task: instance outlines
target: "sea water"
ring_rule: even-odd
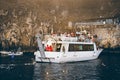
[[[7,59],[6,60],[7,62],[6,63],[1,60],[0,65],[0,80],[120,80],[120,54],[119,52],[117,53],[109,53],[101,54],[98,59],[93,60],[89,61],[78,62],[70,63],[55,64],[53,63],[35,63],[33,60],[32,62],[26,61],[30,59],[23,60],[25,59],[23,59],[20,61],[16,59],[16,61],[12,60],[10,63],[10,59]]]

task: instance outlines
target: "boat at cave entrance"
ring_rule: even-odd
[[[38,49],[35,53],[34,51],[35,59],[35,61],[38,62],[45,62],[56,63],[60,63],[73,62],[84,61],[96,59],[98,58],[103,49],[97,47],[95,43],[91,41],[86,42],[82,42],[78,41],[77,37],[63,37],[59,36],[52,38],[54,37],[50,37],[45,41],[41,41],[40,36],[37,36],[37,41],[39,49],[39,51]]]

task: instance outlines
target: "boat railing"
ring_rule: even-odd
[[[53,39],[53,41],[62,41],[75,42],[93,42],[91,40],[87,38],[83,39],[80,37],[74,36],[76,37],[68,36],[70,37],[66,36],[50,36],[48,37],[47,35],[47,39],[46,37],[45,41],[48,40]]]

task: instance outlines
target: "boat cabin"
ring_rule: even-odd
[[[48,44],[44,44],[44,49],[45,51],[56,52],[74,52],[77,51],[75,52],[80,51],[78,52],[83,51],[93,51],[96,49],[93,47],[96,47],[94,43],[90,42],[89,43],[79,42],[64,42],[60,41],[56,43],[51,43],[50,45]]]

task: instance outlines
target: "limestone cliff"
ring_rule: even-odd
[[[97,28],[94,29],[94,34],[97,34],[99,39],[100,39],[100,46],[103,46],[105,48],[114,48],[120,46],[120,25],[104,25],[104,26]]]
[[[95,6],[94,2],[89,1],[89,3],[86,3],[86,1],[77,0],[73,2],[73,0],[36,0],[32,1],[26,0],[0,0],[0,49],[3,50],[7,50],[14,49],[20,47],[23,49],[21,50],[34,50],[37,48],[36,39],[35,37],[36,33],[41,33],[45,34],[55,32],[61,31],[62,32],[69,30],[68,25],[67,25],[69,21],[76,22],[81,21],[86,19],[95,18],[99,18],[103,16],[107,17],[109,17],[105,15],[113,14],[114,15],[112,11],[116,10],[116,7],[118,7],[119,6],[119,2],[117,3],[116,4],[111,2],[108,4],[108,0],[104,0],[106,1],[106,5],[105,6],[101,6],[100,2],[98,0],[96,3],[100,4],[95,7]],[[119,45],[120,45],[120,34],[119,29],[120,31],[120,26],[115,25],[107,25],[103,28],[97,28],[97,27],[93,29],[95,34],[97,34],[102,39],[101,44],[102,45],[104,45],[104,47],[113,47]],[[115,7],[111,7],[111,5],[115,5]],[[80,5],[79,4],[79,3],[84,3]],[[107,10],[107,9],[111,9],[112,10]],[[87,4],[89,5],[84,5]],[[89,8],[91,7],[92,9]],[[111,26],[110,28],[108,27]]]

